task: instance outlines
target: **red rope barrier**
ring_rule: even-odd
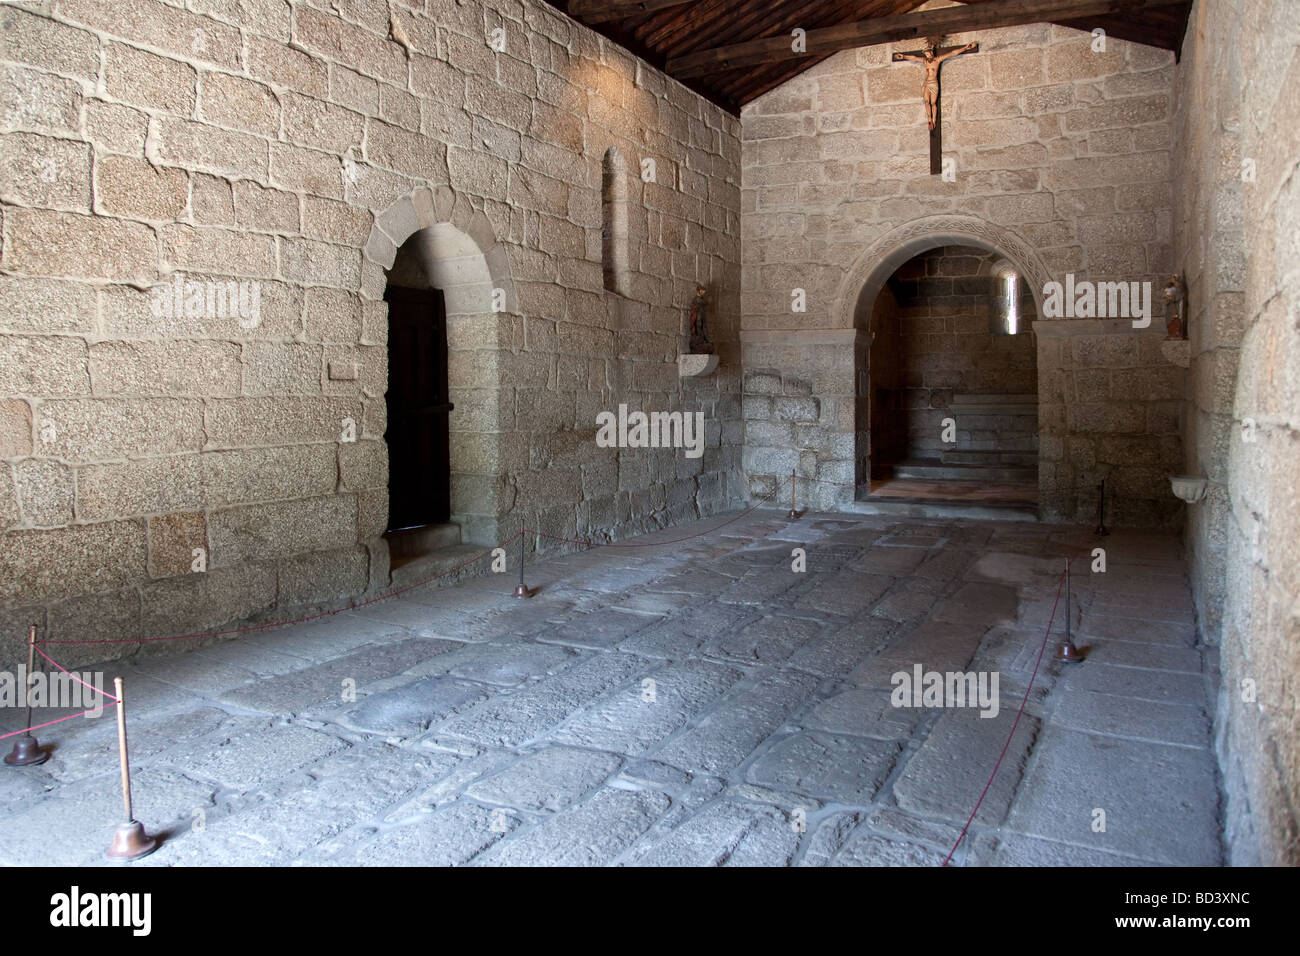
[[[946,867],[965,836],[993,782],[1010,745],[1024,711],[1034,681],[1041,665],[1041,660],[1051,634],[1052,627],[1061,592],[1068,570],[1068,564],[1071,559],[1067,559],[1067,568],[1061,575],[1048,624],[1031,677],[1024,694],[1011,729],[991,773],[962,830],[943,862],[942,866]]]

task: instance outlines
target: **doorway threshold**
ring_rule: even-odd
[[[890,478],[871,482],[869,493],[852,503],[849,509],[856,513],[945,518],[975,518],[1014,521],[1037,521],[1037,483],[1025,481],[972,481],[940,479]]]
[[[400,565],[390,565],[390,589],[401,591],[427,583],[431,588],[438,588],[483,574],[491,568],[491,561],[485,560],[475,562],[475,558],[484,554],[483,546],[453,544],[411,559]],[[407,596],[412,600],[418,600],[418,589]]]
[[[438,551],[456,546],[461,543],[461,530],[459,525],[454,523],[437,523],[389,531],[384,534],[389,546],[390,568],[394,570],[404,565]]]

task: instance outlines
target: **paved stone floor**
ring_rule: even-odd
[[[1207,681],[1176,537],[1119,532],[1101,540],[1080,529],[1010,523],[808,515],[796,522],[765,510],[698,537],[673,541],[718,526],[718,518],[636,539],[636,548],[600,548],[533,563],[528,578],[542,589],[530,602],[511,599],[511,575],[489,575],[444,588],[422,588],[370,607],[183,652],[156,652],[102,668],[126,680],[138,819],[167,838],[161,849],[136,865],[345,864],[940,865],[977,801],[1011,729],[1042,641],[1065,554],[1081,554],[1073,581],[1073,623],[1089,659],[1083,664],[1049,663],[1054,637],[998,773],[953,863],[960,865],[1144,865],[1221,863],[1219,796],[1209,737]],[[100,863],[120,811],[114,723],[109,710],[103,719],[69,721],[38,734],[54,755],[40,768],[0,769],[0,861],[11,865]],[[1001,711],[988,719],[972,708],[894,708],[889,700],[893,673],[925,670],[998,672]],[[1100,543],[1107,551],[1107,572],[1091,573],[1089,552]],[[795,547],[806,549],[807,572],[791,571]],[[5,710],[6,730],[21,726],[21,713]]]

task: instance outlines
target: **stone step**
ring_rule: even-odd
[[[987,438],[977,439],[964,437],[959,430],[958,436],[960,448],[943,451],[943,457],[963,452],[1012,453],[1016,452],[1036,456],[1037,437],[1031,433],[1006,433],[996,438]]]
[[[964,519],[1034,522],[1038,520],[1037,511],[1021,502],[984,501],[977,503],[956,502],[945,500],[869,498],[855,500],[844,509],[853,513],[919,518]]]
[[[439,523],[390,532],[385,535],[388,542],[390,557],[394,562],[408,560],[441,549],[455,546],[461,544],[461,530],[459,525],[452,523]]]
[[[428,581],[432,587],[440,587],[485,573],[491,566],[490,560],[472,561],[487,549],[481,546],[465,545],[457,543],[411,558],[400,564],[394,562],[391,568],[391,588],[400,590]]]
[[[873,468],[872,479],[882,479],[890,477],[928,479],[973,480],[991,482],[1033,482],[1037,480],[1037,467],[1014,464],[1006,464],[999,461],[988,463],[949,463],[935,459],[916,459],[892,464],[886,464]]]
[[[980,450],[947,450],[943,452],[940,460],[943,465],[983,465],[1028,468],[1037,468],[1037,452],[1032,449],[1008,449],[1004,450],[992,449]]]
[[[977,404],[981,403],[996,404],[1037,404],[1037,393],[955,393],[952,397],[953,404]]]
[[[981,403],[959,404],[954,401],[949,404],[948,411],[954,415],[966,417],[979,415],[990,416],[1009,416],[1014,417],[1037,418],[1038,410],[1037,404],[1006,404]]]

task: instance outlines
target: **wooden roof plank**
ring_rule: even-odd
[[[587,24],[593,24],[631,18],[694,2],[696,0],[569,0],[568,11],[570,16]]]
[[[924,12],[872,18],[807,31],[805,53],[795,52],[787,36],[756,39],[668,58],[665,71],[677,78],[696,77],[747,66],[769,66],[779,61],[826,54],[861,46],[1033,23],[1138,13],[1143,9],[1184,3],[1186,0],[989,0],[983,3],[944,8]]]
[[[1191,0],[964,0],[964,4],[918,14],[912,12],[924,0],[566,0],[549,1],[730,113],[738,114],[741,107],[840,50],[899,40],[922,40],[934,36],[1029,22],[1050,22],[1087,32],[1099,25],[1115,38],[1173,50],[1178,57],[1190,12]],[[741,47],[764,51],[747,59],[713,63],[697,71],[680,71],[681,62]],[[801,56],[790,50],[790,32],[796,25],[807,31],[807,52]],[[914,21],[904,34],[880,38],[878,30],[894,28],[909,15]],[[998,20],[1000,12],[1014,6],[1026,20]],[[1066,10],[1070,15],[1044,16]],[[838,42],[825,45],[827,36]]]

